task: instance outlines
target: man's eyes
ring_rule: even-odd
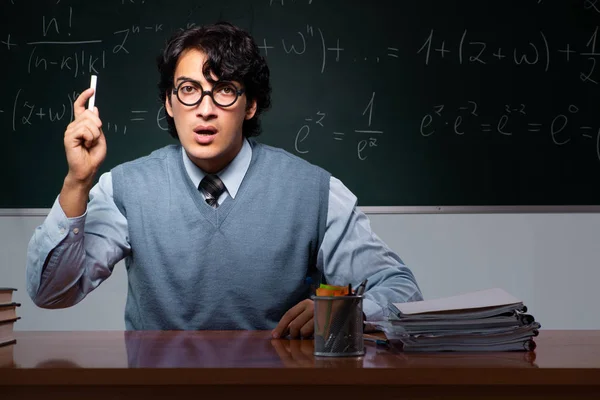
[[[224,85],[222,86],[218,86],[214,88],[214,92],[229,95],[236,94],[236,88],[231,85]],[[181,86],[179,90],[183,93],[188,94],[194,93],[202,90],[202,89],[192,84],[186,84]]]
[[[235,90],[232,86],[226,86],[222,87],[220,87],[216,90],[224,94],[232,94],[236,91]]]
[[[186,85],[181,88],[181,90],[185,93],[192,93],[198,90],[199,89],[194,86],[190,85]]]

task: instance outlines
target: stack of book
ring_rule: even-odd
[[[367,322],[383,330],[391,343],[398,345],[406,352],[474,351],[533,351],[536,345],[533,339],[537,335],[541,326],[528,311],[523,302],[501,289],[495,288],[455,296],[415,302],[390,304],[390,315],[386,321]]]
[[[14,323],[21,318],[17,316],[16,310],[21,304],[13,302],[13,292],[17,289],[13,288],[4,288],[0,287],[0,367],[9,366],[12,362],[13,349],[16,342],[14,335]]]

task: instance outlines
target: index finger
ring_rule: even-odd
[[[94,93],[94,89],[92,88],[88,88],[79,95],[73,104],[75,117],[77,117],[86,110],[85,104],[86,104],[88,100]]]
[[[293,307],[286,312],[272,332],[272,337],[277,338],[281,337],[288,327],[291,322],[299,316],[303,312],[303,308],[301,304],[297,304],[297,305]]]

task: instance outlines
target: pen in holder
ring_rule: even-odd
[[[357,356],[364,355],[363,326],[362,295],[350,295],[348,296],[313,296],[311,297],[314,302],[314,321],[315,327],[314,342],[314,355],[319,356]]]

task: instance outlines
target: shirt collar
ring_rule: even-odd
[[[242,148],[233,160],[222,170],[216,174],[223,182],[229,195],[234,199],[247,171],[252,157],[252,149],[247,140],[244,137]],[[182,146],[182,155],[184,164],[186,171],[194,186],[198,187],[200,182],[205,177],[206,173],[192,162]]]

